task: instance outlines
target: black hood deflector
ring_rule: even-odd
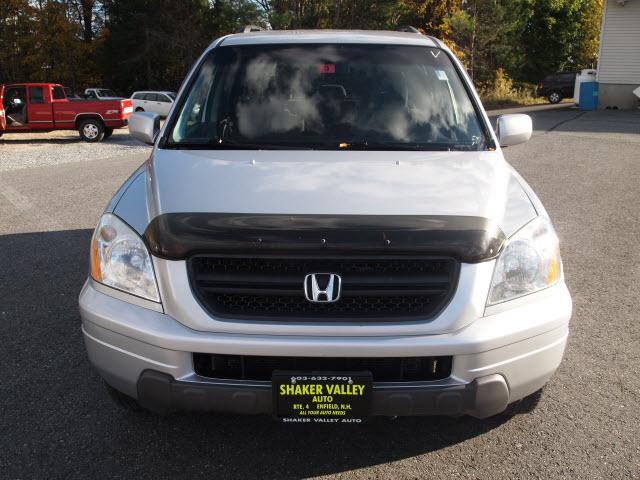
[[[501,229],[487,218],[469,216],[361,215],[303,215],[269,214],[201,213],[169,213],[156,216],[147,227],[144,237],[153,255],[170,260],[182,260],[192,255],[206,253],[234,254],[277,253],[296,254],[420,254],[450,256],[467,263],[476,263],[495,258],[500,252],[506,239]]]

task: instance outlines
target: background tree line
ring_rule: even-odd
[[[217,36],[241,30],[245,25],[252,24],[279,29],[305,28],[390,29],[410,25],[444,40],[462,59],[477,85],[483,89],[496,88],[506,81],[506,89],[513,89],[512,81],[536,83],[547,73],[593,66],[597,60],[602,0],[35,0],[0,0],[0,82],[37,81],[58,82],[79,90],[89,86],[111,87],[124,96],[138,89],[159,89],[176,90],[190,66],[206,46]]]

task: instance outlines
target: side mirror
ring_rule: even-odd
[[[143,112],[139,112],[132,115],[129,120],[129,132],[132,137],[144,143],[152,145],[154,144],[156,136],[160,129],[160,117],[157,113]]]
[[[525,114],[509,114],[500,116],[497,120],[497,127],[496,132],[500,145],[503,147],[511,146],[526,142],[531,138],[533,129],[532,128],[532,120],[530,116]]]

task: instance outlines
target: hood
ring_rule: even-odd
[[[312,215],[437,215],[482,217],[492,221],[508,234],[534,216],[535,211],[512,169],[503,159],[501,152],[422,152],[350,151],[244,151],[156,150],[150,165],[151,184],[150,219],[161,214],[191,212]]]

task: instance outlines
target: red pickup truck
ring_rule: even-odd
[[[111,100],[94,100],[68,101],[62,85],[49,83],[24,83],[20,84],[9,84],[0,86],[0,136],[4,133],[35,132],[46,132],[56,130],[77,130],[84,141],[97,142],[110,136],[114,129],[126,126],[133,111],[131,99]]]

